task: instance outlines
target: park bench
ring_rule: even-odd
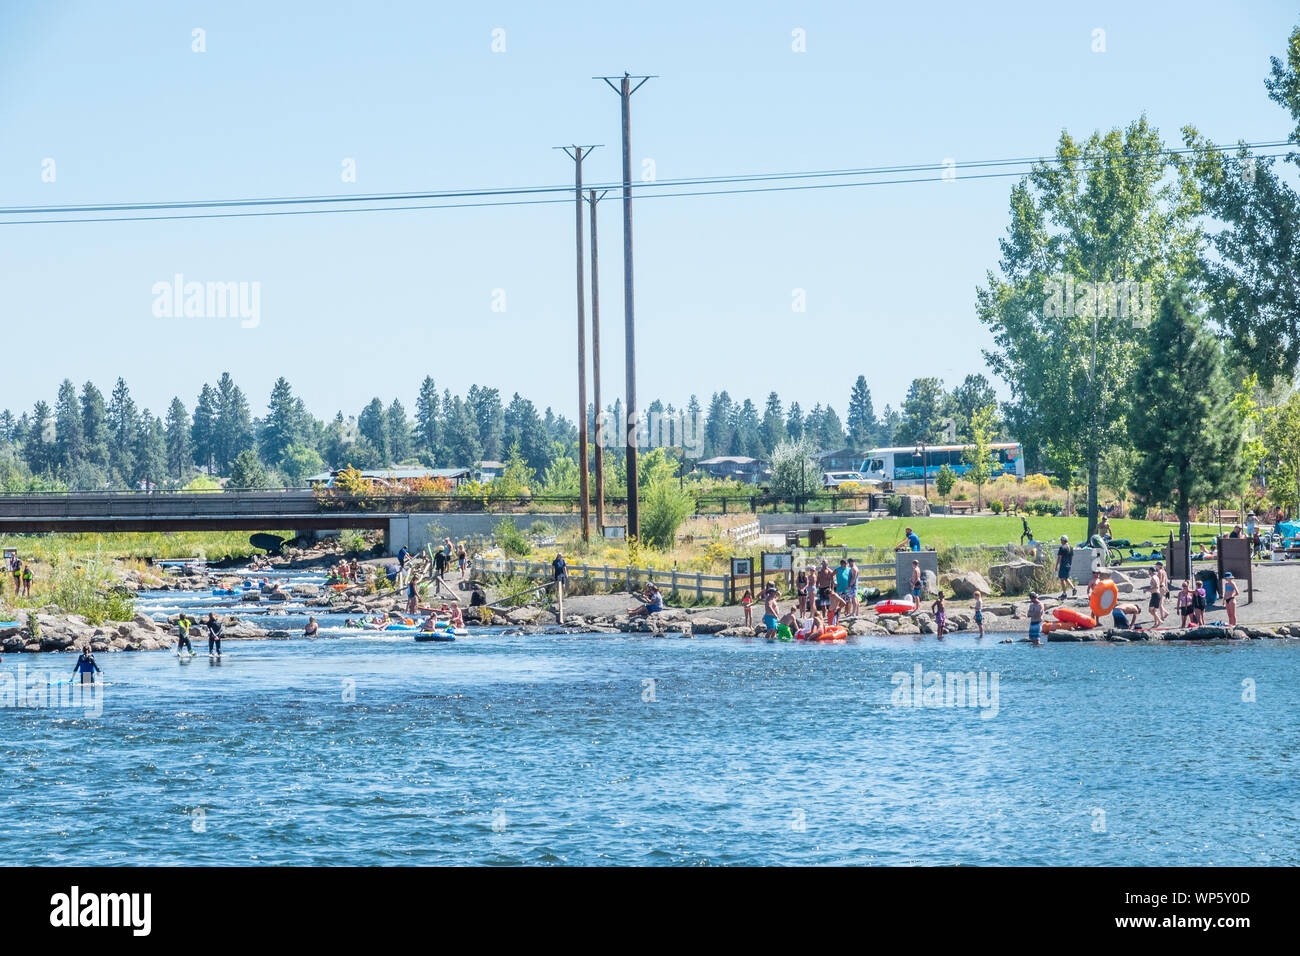
[[[1217,520],[1222,523],[1227,524],[1236,524],[1240,522],[1240,512],[1237,510],[1220,509],[1217,513]]]
[[[974,503],[969,501],[953,501],[948,504],[951,514],[970,514],[974,512]]]

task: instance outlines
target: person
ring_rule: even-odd
[[[805,609],[808,592],[808,587],[809,575],[801,568],[796,578],[797,607],[801,610]]]
[[[801,610],[810,616],[814,613],[817,592],[816,581],[817,571],[815,566],[810,564],[807,569],[807,588],[804,601]]]
[[[1057,553],[1056,566],[1056,572],[1061,588],[1060,600],[1066,599],[1068,590],[1071,597],[1077,590],[1070,579],[1073,554],[1073,549],[1068,542],[1068,536],[1063,534],[1060,538],[1060,546]]]
[[[567,575],[568,573],[567,564],[561,552],[557,552],[556,556],[552,563],[553,575],[553,580],[557,583],[557,587],[567,587]]]
[[[31,598],[31,589],[34,575],[29,562],[24,562],[23,566],[22,575],[23,591],[24,597]]]
[[[827,559],[823,558],[817,571],[816,581],[817,593],[815,611],[829,613],[831,595],[835,577],[834,573],[830,568]]]
[[[1164,606],[1164,589],[1161,571],[1161,565],[1157,564],[1151,575],[1148,589],[1150,593],[1148,608],[1153,620],[1153,627],[1160,627],[1167,615]]]
[[[765,599],[763,623],[766,630],[766,637],[776,637],[779,623],[777,600],[777,591],[775,587],[769,586],[764,595]]]
[[[779,619],[777,630],[777,636],[784,638],[792,638],[795,632],[799,629],[800,625],[796,613],[799,609],[798,604],[791,606],[790,610]]]
[[[1090,580],[1086,587],[1086,597],[1090,599],[1094,590],[1100,583],[1100,572],[1094,569]]]
[[[1130,603],[1117,603],[1112,610],[1112,616],[1115,627],[1124,629],[1137,626],[1137,619],[1140,613],[1137,605]]]
[[[841,609],[847,606],[847,601],[838,591],[832,590],[829,595],[829,603],[826,616],[829,625],[833,626],[838,624],[838,620]]]
[[[314,616],[309,616],[309,619],[304,629],[304,637],[309,638],[315,638],[319,633],[319,626]]]
[[[847,560],[842,558],[839,564],[839,568],[835,572],[835,580],[834,589],[835,593],[846,607],[849,602],[849,583],[850,575]]]
[[[214,613],[210,612],[205,624],[209,634],[209,656],[221,657],[221,638],[222,626],[216,617]]]
[[[80,682],[83,684],[95,682],[95,673],[102,673],[94,658],[93,654],[88,645],[82,649],[80,655],[74,664],[73,676],[80,674]]]
[[[1193,593],[1192,608],[1193,606],[1193,621],[1196,626],[1202,626],[1205,622],[1205,611],[1207,607],[1207,597],[1205,587],[1197,587]]]
[[[910,592],[915,608],[919,610],[922,590],[922,576],[919,564],[919,560],[913,560],[909,583]]]
[[[458,602],[452,605],[450,613],[450,624],[455,629],[463,629],[465,625],[461,608]]]
[[[467,575],[468,566],[467,559],[467,554],[465,545],[462,541],[458,546],[456,555],[457,559],[458,569],[462,581]]]
[[[1237,523],[1227,537],[1234,538],[1240,538],[1243,536],[1242,531],[1242,526]]]
[[[982,639],[985,635],[984,626],[983,603],[983,598],[980,590],[976,589],[973,596],[974,600],[973,608],[974,614],[974,622],[978,629],[978,633],[977,638]]]
[[[1194,596],[1192,592],[1189,580],[1184,580],[1178,599],[1178,609],[1181,616],[1181,626],[1185,629],[1188,625],[1188,620],[1194,612],[1193,607],[1193,600]]]
[[[403,546],[398,552],[399,570],[404,572],[410,555],[410,553],[407,547]]]
[[[895,550],[907,550],[915,552],[919,552],[921,548],[920,540],[911,527],[905,527],[905,537],[895,546]]]
[[[1097,534],[1101,536],[1104,540],[1108,542],[1112,539],[1112,535],[1108,515],[1103,515],[1097,527]]]
[[[1034,542],[1033,535],[1025,517],[1021,516],[1022,524],[1022,533],[1020,539],[1021,546],[1028,544],[1032,545]]]
[[[936,599],[932,604],[932,610],[938,638],[942,639],[945,633],[946,617],[943,592],[939,591]]]
[[[1247,515],[1245,529],[1247,536],[1254,540],[1256,539],[1258,534],[1257,527],[1257,521],[1255,513],[1251,510]]]
[[[662,611],[663,607],[662,595],[654,584],[648,584],[644,598],[640,598],[643,602],[641,606],[627,609],[628,616],[645,616]]]
[[[850,573],[849,578],[848,590],[849,606],[847,612],[849,616],[857,616],[860,612],[858,593],[858,588],[859,570],[854,559],[849,557],[848,564]]]
[[[177,625],[179,634],[176,649],[177,653],[181,653],[182,649],[193,653],[189,635],[191,623],[186,615],[183,613],[179,615]]]
[[[10,564],[10,571],[13,581],[14,593],[17,598],[21,593],[22,564],[16,553]]]
[[[441,546],[434,556],[434,565],[435,577],[440,578],[443,576],[446,570],[448,561],[448,553]]]
[[[820,611],[814,614],[812,621],[805,633],[805,637],[810,640],[816,640],[821,636],[825,629],[826,625]]]
[[[346,618],[344,626],[346,628],[359,628],[363,626],[360,623],[351,618]]]
[[[741,598],[741,602],[744,612],[744,620],[745,626],[752,626],[752,610],[753,596],[750,590],[747,588]]]
[[[1235,626],[1237,622],[1236,617],[1236,610],[1239,588],[1235,581],[1232,572],[1225,572],[1223,578],[1223,592],[1224,604],[1227,614],[1228,626]]]
[[[1031,592],[1029,596],[1028,616],[1029,626],[1029,642],[1036,645],[1041,644],[1042,622],[1044,608],[1036,592]]]
[[[486,596],[480,584],[474,583],[472,586],[469,604],[471,608],[478,608],[477,614],[480,623],[490,623],[491,619],[491,611],[486,608]]]
[[[416,615],[418,608],[418,592],[416,578],[413,573],[407,585],[407,613],[410,615]]]

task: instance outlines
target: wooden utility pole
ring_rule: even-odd
[[[633,280],[633,247],[631,183],[630,130],[630,98],[652,75],[632,77],[625,72],[621,77],[595,77],[604,81],[620,96],[621,107],[623,184],[622,190],[624,222],[624,274],[626,398],[625,421],[619,424],[625,436],[628,513],[626,535],[639,539],[639,502],[638,498],[636,430],[637,416],[635,368],[635,334]],[[630,85],[632,79],[638,80],[635,86]],[[617,87],[613,83],[614,78],[620,81]]]
[[[595,447],[596,523],[602,534],[605,524],[604,502],[603,411],[601,392],[600,330],[599,321],[597,211],[597,202],[607,194],[603,191],[598,198],[593,188],[588,192],[590,208],[591,307],[593,378],[593,401],[595,409],[595,420],[596,436]]]
[[[589,540],[590,520],[586,378],[585,317],[584,311],[585,291],[583,272],[583,226],[582,163],[584,151],[588,152],[598,147],[574,145],[570,147],[554,147],[562,150],[575,161],[575,205],[576,273],[578,335],[578,395],[579,405],[578,428],[578,441],[580,484],[580,512],[581,532],[584,543]]]

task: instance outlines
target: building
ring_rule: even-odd
[[[823,472],[859,471],[864,459],[864,453],[850,447],[820,452],[817,457]]]
[[[720,456],[698,462],[698,468],[714,478],[734,480],[743,483],[756,484],[770,479],[771,471],[762,460],[753,458],[736,456]]]
[[[491,481],[501,476],[506,468],[505,464],[499,461],[490,461],[487,460],[479,462],[478,468],[478,481],[485,483]]]
[[[363,478],[387,485],[393,485],[406,481],[428,478],[441,478],[449,481],[454,488],[471,478],[470,468],[447,468],[435,469],[419,467],[404,468],[361,470],[360,473]],[[306,479],[313,487],[317,486],[332,487],[339,470],[334,470],[310,476]]]

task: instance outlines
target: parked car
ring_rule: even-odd
[[[824,488],[833,488],[845,484],[857,484],[863,486],[876,486],[880,482],[868,479],[859,472],[849,471],[823,472],[822,481]]]

